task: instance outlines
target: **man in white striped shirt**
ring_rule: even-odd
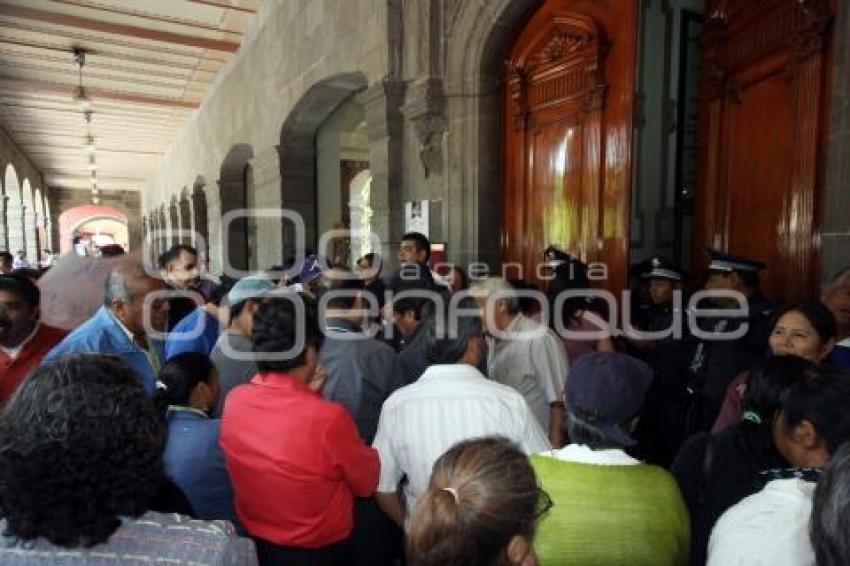
[[[458,306],[468,314],[453,321],[451,316],[434,317],[426,323],[428,353],[433,363],[415,383],[397,390],[384,402],[373,446],[380,452],[381,472],[376,496],[380,507],[396,522],[403,526],[428,484],[434,462],[453,445],[461,441],[484,436],[499,435],[514,441],[528,454],[550,449],[547,437],[521,395],[513,389],[489,380],[476,369],[484,353],[481,319],[475,312],[475,301],[465,298]],[[404,496],[399,495],[399,486],[403,478],[408,479],[403,488]],[[447,332],[449,322],[456,325],[452,333]]]

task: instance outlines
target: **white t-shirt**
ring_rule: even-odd
[[[708,550],[707,566],[815,566],[815,556],[809,538],[809,526],[815,483],[793,478],[771,481],[759,492],[746,498],[723,514],[712,530]]]

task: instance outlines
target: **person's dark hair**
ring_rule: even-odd
[[[519,311],[526,315],[532,315],[536,312],[540,312],[541,306],[537,303],[539,303],[534,297],[523,294],[516,296],[517,303],[519,307]],[[508,282],[514,289],[521,292],[526,291],[539,291],[539,289],[533,284],[520,279],[509,279]]]
[[[409,232],[402,235],[401,241],[411,241],[415,244],[417,251],[426,251],[425,263],[430,259],[430,241],[426,236],[418,232]]]
[[[758,295],[760,294],[760,276],[757,271],[741,270],[736,272],[744,284],[748,287],[754,290],[755,294]]]
[[[439,458],[434,465],[428,489],[419,501],[412,517],[407,545],[409,566],[486,566],[506,563],[506,549],[512,538],[518,535],[525,536],[531,544],[537,520],[551,505],[549,498],[540,488],[527,456],[508,440],[500,437],[492,437],[464,441],[455,445]]]
[[[0,275],[0,290],[14,294],[22,300],[26,302],[31,310],[39,306],[40,302],[40,289],[29,278],[13,273],[12,274]]]
[[[814,375],[816,366],[808,360],[791,355],[770,357],[762,361],[749,372],[746,391],[743,400],[743,417],[737,428],[737,441],[745,453],[750,455],[757,469],[768,469],[781,463],[782,459],[775,447],[773,440],[772,423],[796,384],[800,383]]]
[[[14,261],[14,257],[10,252],[6,251],[0,251],[0,260],[8,262],[13,261]]]
[[[797,303],[787,304],[783,306],[774,313],[770,326],[771,333],[781,317],[790,312],[797,312],[803,315],[817,332],[821,347],[837,335],[837,326],[835,318],[833,314],[826,306],[819,302],[808,302],[806,303]]]
[[[33,268],[17,268],[12,271],[9,275],[14,275],[26,278],[32,281],[37,281],[43,275],[43,271],[39,269]]]
[[[430,272],[423,273],[419,266],[408,266],[401,269],[390,285],[393,293],[392,304],[393,311],[401,315],[413,311],[416,320],[423,320],[435,309],[435,297],[439,295],[432,278]]]
[[[89,354],[64,357],[37,367],[23,383],[0,417],[0,517],[6,521],[5,535],[27,541],[42,537],[56,545],[68,548],[95,545],[106,541],[120,525],[122,517],[138,517],[146,511],[163,477],[162,447],[164,432],[153,405],[135,371],[119,358]]]
[[[153,397],[153,401],[161,418],[165,417],[169,406],[188,406],[191,393],[199,383],[209,383],[215,367],[207,355],[194,352],[185,352],[177,355],[169,359],[161,369],[158,375],[156,387]]]
[[[315,301],[304,295],[289,293],[285,296],[281,295],[267,298],[262,301],[254,315],[252,338],[254,352],[265,354],[275,354],[274,359],[258,359],[256,363],[260,371],[284,372],[305,365],[307,348],[312,347],[319,353],[324,337],[317,322],[317,311]],[[299,334],[302,338],[304,347],[295,355],[283,356],[295,348]],[[304,307],[300,315],[297,303]]]
[[[220,306],[222,302],[235,284],[237,280],[226,275],[221,277],[220,283],[214,287],[211,293],[210,300],[215,306]]]
[[[818,483],[814,494],[811,518],[811,540],[818,566],[845,566],[850,563],[850,539],[847,535],[850,530],[850,443],[844,443],[834,454]]]
[[[456,309],[469,314],[455,317],[451,316],[448,306],[442,310],[441,316],[430,316],[424,326],[425,335],[424,339],[426,356],[429,361],[435,364],[453,364],[462,358],[471,340],[482,336],[482,323],[475,300],[471,297],[464,297],[457,302]]]
[[[358,265],[361,262],[366,262],[370,268],[374,268],[377,262],[378,266],[378,269],[375,275],[379,275],[383,266],[383,263],[379,255],[373,252],[371,252],[366,254],[357,260]]]
[[[825,444],[827,450],[831,455],[842,444],[850,439],[850,413],[847,409],[850,405],[850,370],[834,367],[821,367],[816,374],[793,386],[782,406],[783,423],[787,430],[791,431],[804,420],[811,423]]]
[[[469,288],[469,278],[467,274],[464,269],[460,266],[456,264],[451,264],[448,269],[447,275],[453,271],[459,275],[461,281],[461,285],[460,289],[465,290]]]
[[[233,324],[236,320],[241,314],[244,308],[249,302],[255,299],[248,298],[235,304],[231,304],[228,308],[229,312],[229,318],[230,324]]]
[[[580,295],[572,296],[565,299],[561,305],[560,309],[556,314],[555,307],[558,296],[567,292],[573,292],[590,289],[590,282],[587,271],[587,265],[577,260],[573,259],[557,268],[548,284],[546,296],[549,302],[549,310],[551,319],[548,324],[554,328],[557,316],[566,327],[570,321],[579,322],[579,312],[587,310],[592,310],[600,312],[593,297]]]
[[[186,252],[197,257],[198,253],[197,249],[187,244],[175,244],[170,248],[159,256],[158,262],[160,269],[167,269],[169,264],[179,258],[179,257],[182,252]]]
[[[352,276],[351,272],[347,269],[339,268],[334,269],[340,273],[336,274],[331,272],[326,274],[317,285],[315,294],[317,301],[322,299],[325,294],[330,293],[342,292],[343,296],[333,296],[327,301],[325,309],[338,309],[347,310],[353,308],[357,298],[356,293],[363,290],[365,287],[363,280]],[[344,272],[345,276],[341,276]]]
[[[569,410],[566,416],[566,429],[571,443],[584,445],[594,450],[614,449],[624,447],[609,438],[598,426],[599,415],[585,409],[576,407]],[[629,435],[634,421],[631,419],[627,422],[618,425]]]

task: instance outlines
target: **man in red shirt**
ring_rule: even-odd
[[[40,294],[38,287],[26,277],[11,275],[0,275],[0,405],[4,405],[16,390],[31,369],[40,363],[45,354],[65,337],[65,331],[40,323],[40,314],[39,310]]]
[[[371,496],[377,487],[379,468],[378,453],[362,441],[352,419],[342,405],[324,400],[320,393],[325,374],[319,363],[319,352],[323,340],[312,301],[291,292],[264,300],[255,314],[252,338],[259,372],[250,383],[234,388],[227,397],[223,412],[220,441],[235,493],[235,507],[242,525],[255,540],[261,564],[291,564],[304,565],[347,564],[351,557],[349,536],[353,530],[353,498]]]

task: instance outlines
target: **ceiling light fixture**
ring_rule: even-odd
[[[78,85],[74,92],[73,100],[76,102],[81,112],[88,112],[91,108],[91,100],[88,95],[86,90],[83,85],[83,78],[82,73],[85,62],[85,51],[76,47],[74,50],[74,60],[78,67]]]

